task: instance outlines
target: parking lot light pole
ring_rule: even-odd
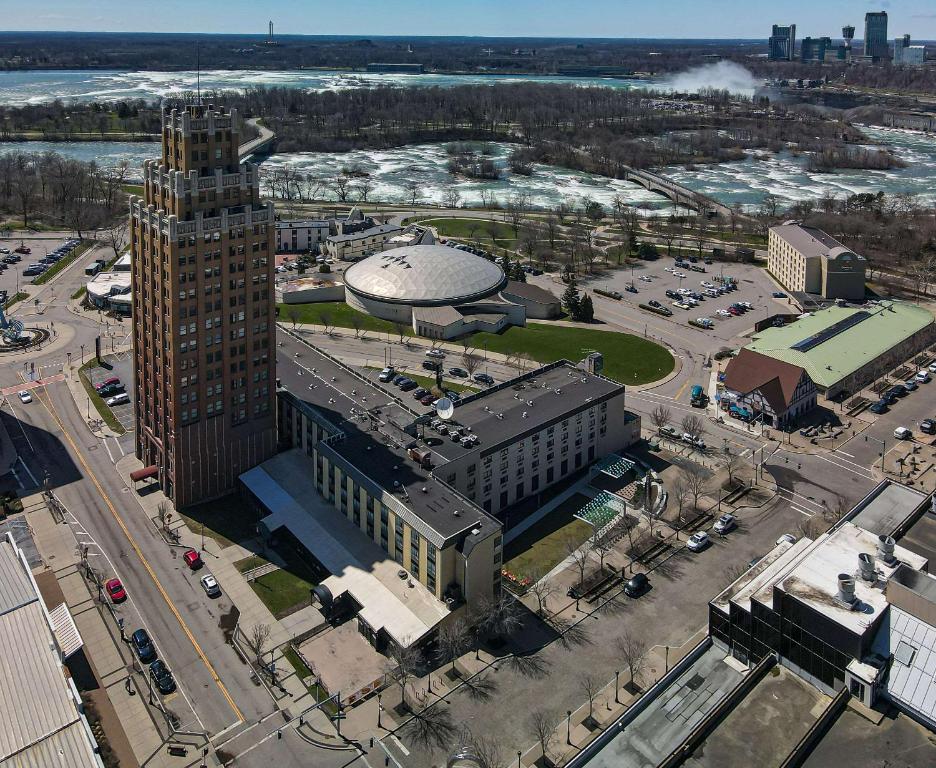
[[[518,764],[518,768],[521,768],[521,765],[522,751],[518,750],[517,753]]]
[[[615,703],[618,704],[620,703],[619,698],[619,680],[620,670],[615,670]]]
[[[885,463],[886,443],[885,439],[879,439],[868,435],[864,435],[865,442],[871,440],[881,444],[881,466],[882,472],[885,472]]]
[[[571,719],[572,711],[567,709],[567,744],[572,746],[571,737]]]

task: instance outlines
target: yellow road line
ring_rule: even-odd
[[[691,382],[687,379],[684,383],[680,388],[674,397],[675,402],[676,400],[677,402],[682,395],[685,389]]]
[[[219,689],[240,722],[244,721],[244,717],[225,686],[159,580],[118,512],[69,433],[65,428],[56,411],[50,395],[46,394],[47,401],[36,392],[43,405],[55,421],[76,455],[135,552],[144,566],[155,585],[213,679]]]

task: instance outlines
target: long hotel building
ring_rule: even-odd
[[[260,203],[258,169],[254,164],[239,162],[239,124],[237,112],[199,104],[163,111],[162,158],[144,163],[144,193],[130,202],[133,311],[136,454],[146,466],[141,475],[155,477],[178,509],[234,491],[237,476],[273,455],[276,446],[273,272],[274,216],[273,205]]]

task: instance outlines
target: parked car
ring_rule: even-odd
[[[915,379],[910,379],[903,383],[904,388],[909,392],[915,391],[919,387]]]
[[[486,373],[477,373],[472,377],[475,382],[487,385],[489,386],[495,384],[493,377]]]
[[[105,584],[105,589],[112,603],[117,604],[122,602],[127,599],[127,594],[121,582],[118,578],[111,578]]]
[[[681,294],[674,290],[669,289],[665,291],[665,296],[672,299],[679,299],[681,296]]]
[[[707,547],[710,543],[710,539],[707,533],[703,531],[698,531],[690,536],[687,543],[687,548],[691,551],[698,552]]]
[[[674,427],[667,425],[660,428],[660,433],[663,435],[672,439],[679,439],[680,435],[679,431]]]
[[[108,407],[113,407],[129,403],[130,399],[129,394],[125,392],[115,395],[106,399],[105,402]]]
[[[219,597],[221,594],[221,590],[214,576],[209,573],[204,576],[200,579],[200,582],[207,595],[212,598]]]
[[[183,558],[186,565],[193,571],[200,569],[203,565],[203,562],[198,551],[190,549],[184,553]]]
[[[32,402],[32,397],[29,391],[24,390],[18,392],[18,397],[23,404],[27,404]]]
[[[407,392],[417,388],[418,384],[414,380],[406,378],[399,386],[399,389],[404,392]]]
[[[646,282],[652,282],[652,278],[647,275],[643,275],[639,277],[640,280]]]
[[[875,414],[882,414],[888,411],[889,401],[885,399],[881,399],[873,404],[869,407],[869,411]]]
[[[936,363],[933,363],[928,366],[928,371],[932,374],[936,374]]]
[[[425,395],[429,393],[425,388],[419,387],[411,393],[413,398],[418,400],[425,396]]]
[[[772,297],[777,298],[787,298],[786,294],[780,291],[775,291],[773,292],[772,293]]]
[[[164,695],[173,692],[176,688],[176,684],[172,673],[162,660],[158,659],[151,663],[149,668],[151,677],[159,691]]]
[[[936,422],[932,419],[923,419],[919,424],[920,431],[926,434],[932,435],[936,433]]]
[[[683,442],[696,448],[702,450],[706,447],[704,441],[700,438],[693,437],[690,433],[686,432],[687,433],[683,433],[681,438]]]
[[[912,431],[908,428],[900,426],[896,428],[893,434],[895,438],[901,440],[908,439],[912,439]]]
[[[131,636],[131,645],[135,653],[141,662],[145,663],[149,663],[155,660],[157,656],[155,648],[146,630],[141,628],[135,631]]]
[[[625,583],[624,592],[630,597],[635,598],[641,595],[649,589],[649,580],[644,573],[640,572],[635,574]]]
[[[95,385],[95,389],[99,392],[104,388],[113,385],[120,384],[120,379],[117,377],[111,377],[100,382]]]
[[[422,362],[422,369],[429,370],[434,372],[442,368],[442,362],[434,359],[427,359]]]
[[[421,398],[420,399],[420,403],[425,406],[432,405],[436,400],[435,396],[431,393],[428,393]]]
[[[916,381],[920,383],[928,383],[931,379],[930,373],[926,370],[921,370],[917,372],[915,377]]]
[[[684,301],[673,301],[672,306],[680,309],[687,310],[692,306]]]
[[[445,352],[440,349],[435,348],[428,350],[424,353],[426,357],[431,357],[440,359],[445,357]]]
[[[395,375],[395,371],[393,367],[384,367],[380,372],[378,376],[378,381],[385,383],[392,381]]]
[[[726,513],[720,516],[716,521],[713,528],[714,531],[719,534],[724,534],[730,531],[736,527],[736,519],[734,515]]]
[[[31,248],[22,245],[14,249],[15,253],[27,255],[31,254]]]

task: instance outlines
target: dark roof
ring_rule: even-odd
[[[399,428],[413,422],[413,414],[403,408],[387,393],[358,378],[313,347],[305,347],[302,354],[305,365],[316,370],[316,377],[298,376],[296,366],[279,366],[277,373],[288,391],[280,395],[302,404],[315,415],[325,420],[329,430],[339,429],[345,437],[322,447],[323,451],[343,461],[373,482],[372,495],[378,495],[382,488],[445,540],[481,527],[484,536],[499,524],[480,508],[415,463],[406,453],[405,445],[415,439]],[[369,409],[382,423],[380,431],[369,429],[370,420],[362,414]],[[352,377],[356,400],[343,395],[335,388],[344,388]],[[439,466],[445,459],[436,454],[432,462]],[[334,376],[335,389],[329,384]],[[316,385],[309,389],[310,378]]]
[[[327,242],[339,243],[371,237],[389,233],[402,231],[401,227],[390,224],[382,224],[366,229],[357,230],[347,234],[331,235],[327,238]]]
[[[738,354],[729,363],[725,372],[724,384],[727,388],[747,395],[756,390],[762,394],[776,413],[783,413],[792,402],[796,387],[804,373],[804,368],[775,359],[743,347]]]
[[[561,300],[548,290],[532,284],[516,281],[509,281],[502,293],[515,295],[532,302],[542,304],[558,304]]]
[[[451,421],[471,430],[480,440],[474,448],[468,448],[444,439],[436,450],[450,460],[460,457],[469,452],[478,451],[483,456],[576,413],[625,392],[625,386],[606,377],[590,374],[565,359],[545,366],[463,399],[456,409]]]

